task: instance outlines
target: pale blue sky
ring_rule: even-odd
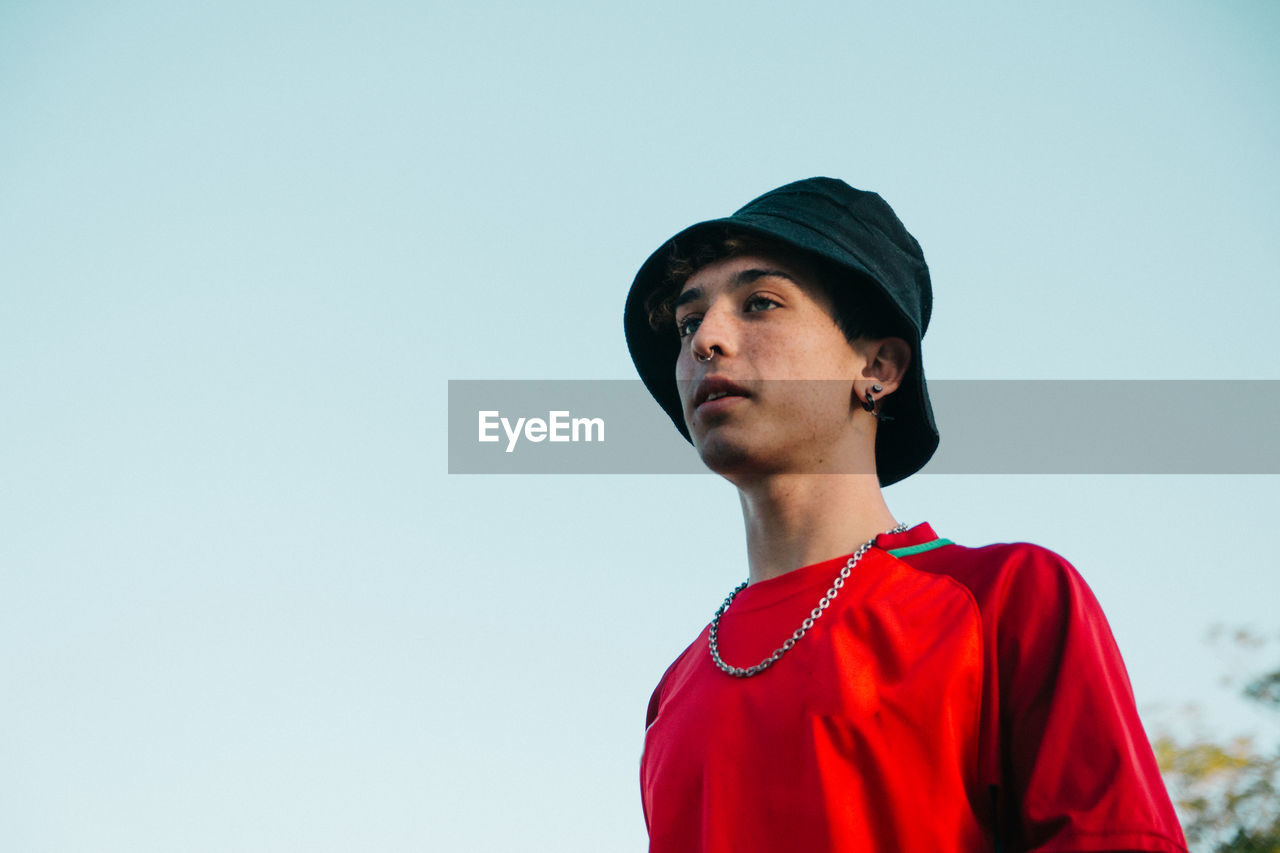
[[[925,247],[937,295],[924,357],[930,378],[1280,378],[1273,322],[1279,311],[1280,8],[1273,3],[908,4],[891,11],[856,3],[470,4],[220,4],[203,8],[139,3],[7,5],[0,13],[0,577],[0,847],[37,851],[255,850],[642,851],[637,772],[645,702],[659,675],[746,571],[733,490],[711,477],[449,477],[445,472],[446,379],[633,377],[621,330],[622,298],[638,264],[671,232],[794,178],[826,173],[884,194]],[[887,491],[894,514],[966,544],[1029,539],[1068,556],[1091,583],[1112,620],[1144,710],[1199,700],[1219,733],[1258,724],[1215,682],[1224,665],[1203,640],[1212,623],[1246,624],[1276,634],[1280,579],[1272,547],[1277,477],[921,477]]]

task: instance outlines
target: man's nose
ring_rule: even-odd
[[[705,312],[691,341],[692,352],[703,356],[714,355],[726,356],[733,354],[736,349],[736,332],[731,308],[723,303],[711,305]]]

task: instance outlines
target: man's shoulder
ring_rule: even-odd
[[[966,576],[975,572],[984,574],[1019,573],[1074,573],[1075,569],[1065,557],[1046,547],[1025,541],[1002,542],[978,546],[970,546],[941,538],[925,545],[890,549],[888,553],[915,568],[928,572]]]
[[[1038,602],[1042,605],[1089,594],[1087,585],[1075,567],[1063,556],[1047,547],[1024,541],[1002,542],[979,546],[968,546],[942,539],[944,546],[914,551],[910,549],[889,550],[889,554],[916,570],[949,577],[967,589],[983,612],[1002,608],[1012,602]]]
[[[685,648],[665,670],[651,694],[647,712],[646,729],[651,725],[656,718],[663,693],[675,672],[683,666],[688,666],[689,659],[702,642],[702,633]]]

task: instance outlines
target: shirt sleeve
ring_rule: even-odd
[[[647,707],[645,729],[646,743],[648,739],[648,731],[657,718],[661,703],[664,688],[673,671],[684,656],[688,653],[687,649],[666,669],[652,693]],[[650,823],[648,803],[644,782],[644,754],[642,746],[640,769],[640,783],[642,798],[642,809],[646,830],[649,831]]]
[[[1185,841],[1137,711],[1129,678],[1112,632],[1093,593],[1071,565],[1053,552],[1033,546],[1018,546],[1005,570],[997,627],[1001,784],[997,794],[998,820],[1007,843],[1002,850],[1049,852],[1123,850],[1186,853]]]

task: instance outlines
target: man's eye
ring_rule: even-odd
[[[700,317],[694,316],[687,316],[677,321],[676,325],[678,333],[681,338],[686,337],[694,333],[697,329],[700,323]]]
[[[766,311],[779,306],[779,303],[768,297],[761,295],[754,295],[747,300],[745,306],[748,311]]]

